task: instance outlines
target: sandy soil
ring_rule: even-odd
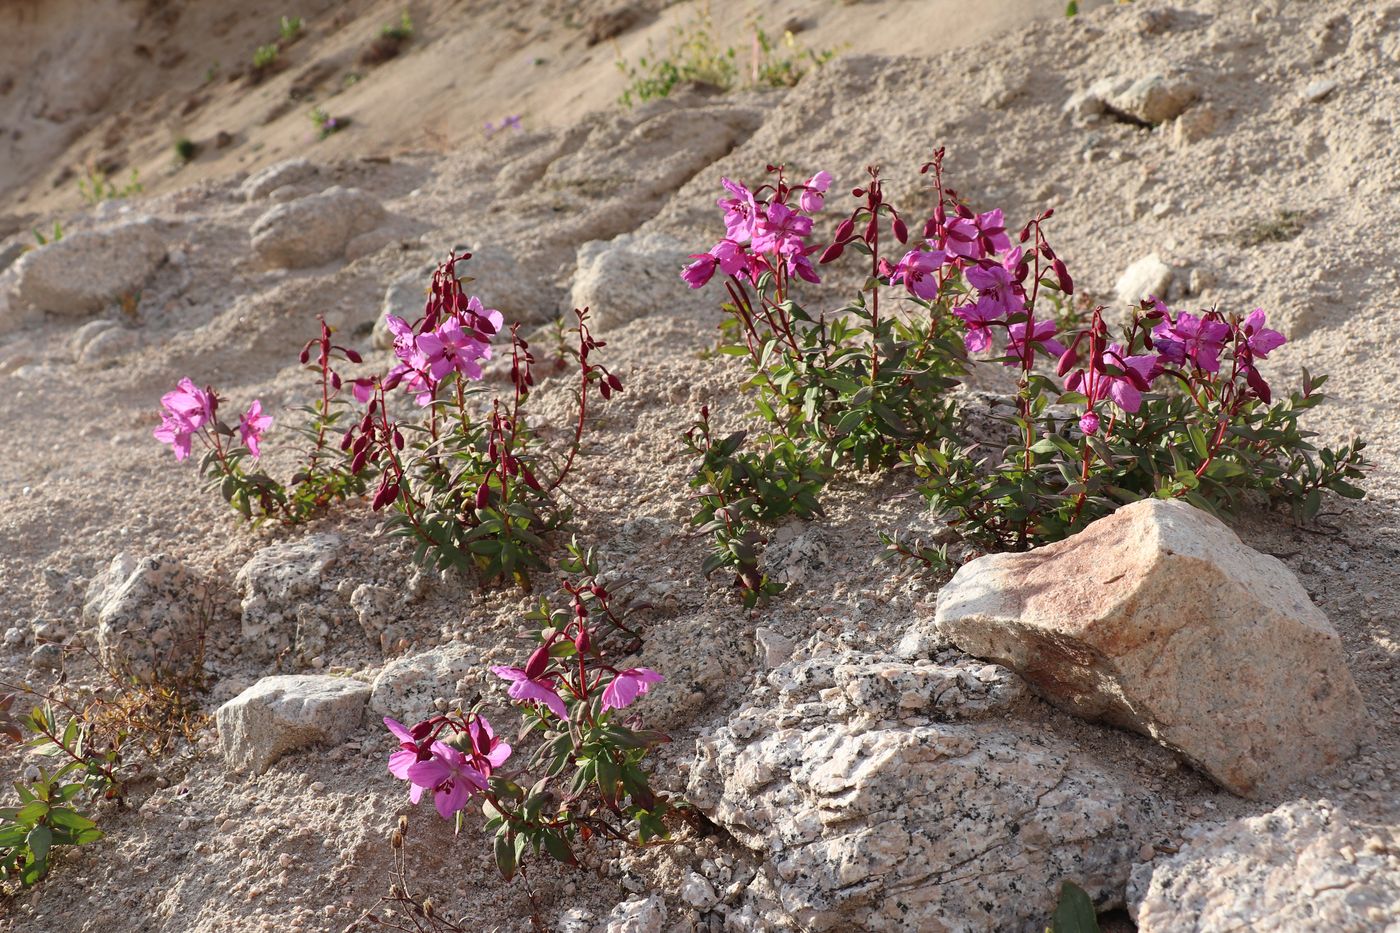
[[[103,312],[138,333],[137,349],[101,364],[78,363],[68,343],[74,323],[48,319],[0,337],[0,423],[9,442],[0,463],[0,630],[57,621],[75,629],[87,580],[119,551],[174,554],[205,572],[221,599],[208,637],[209,711],[271,670],[240,654],[234,574],[257,548],[307,532],[244,529],[150,438],[158,396],[182,374],[284,415],[309,386],[294,354],[323,311],[366,349],[386,282],[429,265],[454,243],[486,241],[508,251],[564,301],[578,244],[636,230],[707,246],[720,230],[713,204],[718,176],[755,177],[769,160],[833,172],[840,188],[878,160],[899,198],[918,198],[916,166],[934,144],[947,145],[955,186],[975,203],[1020,216],[1053,205],[1055,241],[1085,293],[1109,301],[1121,270],[1154,251],[1199,287],[1180,303],[1266,309],[1292,340],[1270,360],[1276,381],[1295,380],[1303,367],[1332,374],[1331,401],[1310,422],[1326,442],[1368,436],[1375,465],[1363,503],[1334,503],[1320,528],[1300,529],[1265,513],[1239,523],[1246,542],[1285,559],[1338,629],[1374,721],[1374,738],[1357,758],[1289,796],[1334,801],[1361,823],[1400,822],[1400,696],[1394,563],[1400,556],[1400,434],[1392,385],[1400,375],[1399,272],[1377,236],[1400,220],[1400,164],[1392,139],[1400,108],[1400,7],[1382,3],[1139,3],[1062,20],[1058,2],[834,4],[799,0],[774,5],[764,22],[808,21],[802,40],[844,54],[791,91],[692,95],[627,112],[613,104],[623,82],[612,61],[641,53],[693,7],[646,8],[624,33],[588,46],[587,26],[606,6],[414,3],[415,39],[400,57],[370,69],[355,64],[359,51],[401,8],[387,3],[323,3],[303,11],[310,33],[284,53],[289,67],[252,88],[228,76],[291,10],[270,4],[84,3],[58,2],[0,7],[0,33],[21,37],[0,64],[0,206],[12,231],[61,220],[73,231],[137,213],[157,218],[171,254],[131,314]],[[674,737],[658,764],[663,786],[682,788],[697,734],[719,725],[746,693],[758,624],[802,640],[815,632],[872,653],[897,641],[912,615],[931,613],[937,585],[872,567],[878,529],[928,524],[903,476],[856,477],[832,489],[828,518],[813,527],[825,561],[768,608],[750,616],[700,573],[701,545],[685,533],[687,456],[676,438],[703,402],[735,424],[737,371],[706,357],[719,315],[662,308],[605,336],[628,391],[607,406],[586,451],[581,531],[652,604],[645,660],[673,678],[653,712]],[[314,930],[342,928],[388,888],[388,832],[407,803],[383,766],[390,744],[368,725],[342,747],[295,753],[255,780],[226,773],[212,739],[134,790],[131,810],[103,813],[109,840],[61,860],[53,882],[0,905],[0,930]],[[388,658],[361,633],[345,597],[360,582],[412,588],[400,611],[409,651],[456,639],[479,647],[484,662],[513,655],[523,596],[413,574],[361,504],[312,524],[348,540],[323,596],[341,626],[321,668],[370,679]],[[261,267],[249,251],[248,228],[265,208],[236,195],[242,173],[297,153],[325,164],[325,178],[378,196],[406,231],[396,244],[352,262],[292,273]],[[1189,823],[1266,811],[1280,801],[1245,802],[1216,789],[1145,740],[1039,710],[1043,725],[1133,774],[1172,805],[1160,845],[1173,846]],[[1060,113],[1065,100],[1100,76],[1189,70],[1219,122],[1197,142],[1113,121],[1080,128]],[[527,929],[524,892],[496,881],[486,845],[451,833],[429,811],[411,814],[417,881],[488,929]],[[746,859],[739,849],[692,839],[642,858],[602,859],[584,875],[542,869],[534,879],[549,917],[575,903],[602,915],[637,885],[672,893],[682,872],[708,858]],[[147,195],[83,212],[66,169],[95,159],[139,169]],[[171,171],[170,140],[179,133],[204,143],[223,129],[235,142]],[[313,146],[305,113],[314,101],[353,118],[351,129]],[[29,668],[28,647],[0,649],[0,676],[47,686],[58,675]],[[1304,224],[1291,239],[1245,245],[1248,227],[1299,210]],[[569,386],[551,379],[538,399],[556,440],[562,436]],[[528,133],[483,138],[481,123],[520,112]],[[686,656],[713,657],[725,677],[687,682]],[[1338,88],[1316,103],[1303,90],[1324,77]],[[748,11],[715,4],[725,29]],[[447,700],[488,684],[443,685]],[[298,80],[318,89],[289,104]],[[63,675],[79,681],[93,673],[76,663]]]

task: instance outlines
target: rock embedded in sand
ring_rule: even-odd
[[[320,173],[319,167],[306,158],[293,158],[270,165],[250,175],[239,188],[239,193],[248,201],[261,200],[270,196],[273,192],[288,186],[305,184],[318,177]]]
[[[589,241],[578,248],[578,268],[571,286],[570,307],[591,307],[594,326],[601,332],[615,329],[644,316],[661,311],[703,313],[713,304],[715,295],[687,288],[680,278],[680,272],[693,248],[671,238],[653,234],[625,234],[608,241]]]
[[[226,761],[234,769],[245,769],[260,774],[288,752],[317,743],[338,744],[361,724],[365,705],[371,693],[369,685],[348,678],[312,675],[278,675],[262,679],[219,708],[216,714],[217,729]]]
[[[371,707],[376,713],[393,717],[411,725],[434,714],[433,700],[439,696],[452,696],[459,680],[481,664],[480,651],[464,642],[444,645],[418,654],[396,659],[387,664],[374,681]]]
[[[338,559],[341,543],[339,536],[330,534],[315,534],[268,546],[258,551],[238,572],[234,583],[241,592],[241,629],[244,642],[256,657],[271,657],[289,648],[309,657],[324,650],[329,625],[315,602],[325,573]]]
[[[1165,300],[1173,279],[1174,273],[1172,267],[1163,262],[1157,254],[1151,254],[1131,264],[1122,274],[1115,285],[1115,293],[1120,303],[1135,306],[1143,299],[1153,297]]]
[[[95,628],[95,642],[101,660],[112,668],[148,680],[162,672],[187,668],[196,657],[201,636],[199,615],[204,595],[203,584],[175,558],[164,554],[140,557],[120,553],[88,586],[83,609],[83,622]]]
[[[25,254],[12,269],[16,282],[16,294],[20,302],[54,314],[79,316],[98,311],[141,289],[164,259],[166,251],[154,221],[148,218],[135,220],[98,230],[78,231]]]
[[[1076,715],[1140,732],[1183,754],[1225,788],[1244,796],[1272,794],[1353,754],[1366,730],[1366,709],[1348,670],[1339,637],[1296,578],[1281,561],[1248,548],[1220,520],[1183,502],[1149,499],[1128,505],[1070,538],[1023,554],[991,554],[965,564],[940,593],[934,627],[963,651],[1015,669],[1047,700]]]
[[[619,904],[612,910],[607,919],[598,929],[603,933],[662,933],[667,914],[664,900],[657,893],[646,897],[632,899]]]
[[[322,265],[344,257],[348,243],[354,238],[377,228],[386,219],[386,212],[377,200],[362,191],[335,186],[319,193],[274,206],[256,220],[250,230],[252,249],[265,261],[284,268],[301,268]]]
[[[1197,834],[1176,854],[1134,867],[1129,888],[1129,907],[1141,933],[1167,933],[1179,930],[1249,930],[1258,933],[1289,933],[1301,930],[1352,931],[1389,930],[1400,916],[1400,834],[1394,826],[1370,826],[1352,822],[1321,800],[1289,802],[1269,813],[1236,820]]]
[[[1127,115],[1141,122],[1156,126],[1178,117],[1200,97],[1199,89],[1192,80],[1182,77],[1170,77],[1154,74],[1133,81],[1109,96],[1106,102],[1111,109]]]
[[[1057,737],[1006,717],[1026,699],[1025,687],[1011,671],[968,659],[955,664],[907,663],[843,654],[791,662],[772,672],[725,725],[699,740],[686,796],[746,846],[764,855],[781,912],[799,929],[814,931],[1030,930],[1052,913],[1060,882],[1071,876],[1104,907],[1121,903],[1130,863],[1157,811],[1157,802]]]

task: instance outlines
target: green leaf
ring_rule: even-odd
[[[26,837],[26,843],[36,859],[42,862],[46,860],[48,852],[52,844],[53,835],[51,829],[46,825],[37,825],[32,828]]]
[[[515,845],[509,834],[504,832],[496,836],[494,847],[495,858],[498,870],[504,880],[509,881],[513,878],[518,866],[518,862]]]
[[[1065,881],[1062,885],[1059,901],[1053,916],[1051,929],[1052,933],[1100,933],[1093,902],[1085,891],[1071,882]]]

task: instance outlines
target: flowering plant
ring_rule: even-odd
[[[438,813],[462,830],[470,804],[478,800],[486,832],[494,834],[497,867],[509,880],[529,857],[545,854],[565,864],[578,865],[575,848],[597,837],[637,845],[668,836],[664,818],[677,805],[652,789],[642,763],[651,749],[668,739],[662,734],[640,729],[638,717],[624,712],[663,677],[646,667],[622,667],[613,660],[638,648],[639,642],[612,594],[599,580],[593,555],[571,544],[562,585],[569,607],[553,609],[545,599],[526,619],[539,625],[535,646],[523,667],[496,665],[490,670],[509,685],[507,695],[525,719],[520,740],[538,731],[541,739],[529,764],[519,764],[518,748],[501,739],[480,709],[433,716],[408,728],[388,717],[384,724],[400,744],[387,763],[391,774],[409,784],[409,800],[415,804],[430,793]]]
[[[1301,520],[1318,515],[1323,489],[1359,498],[1364,442],[1316,451],[1296,424],[1301,413],[1319,403],[1323,379],[1304,374],[1302,392],[1276,404],[1257,364],[1285,340],[1258,310],[1242,319],[1211,309],[1196,315],[1145,302],[1118,343],[1111,340],[1099,307],[1081,331],[1065,334],[1076,286],[1045,234],[1050,209],[1032,218],[1013,240],[1001,210],[977,212],[944,183],[942,149],[920,168],[930,179],[934,205],[913,242],[906,216],[887,199],[877,167],[853,193],[858,203],[827,241],[812,242],[812,214],[822,209],[832,181],[823,171],[800,185],[787,184],[782,167],[769,167],[775,181],[754,190],[723,178],[726,237],[686,266],[681,276],[696,289],[724,275],[727,343],[720,352],[745,358],[751,374],[745,385],[768,432],[753,438],[758,451],[743,451],[744,434],[698,445],[699,424],[686,438],[702,459],[694,484],[703,489],[695,521],[715,534],[714,554],[731,555],[716,565],[735,567],[743,594],[765,585],[756,563],[761,534],[751,528],[735,536],[731,517],[763,522],[789,513],[816,514],[816,507],[761,514],[745,484],[780,450],[788,476],[829,477],[837,468],[914,468],[929,504],[975,549],[1023,548],[1063,537],[1123,503],[1147,495],[1180,497],[1216,512],[1236,508],[1249,490],[1291,503]],[[949,394],[976,359],[1013,370],[1018,390],[998,424],[1007,432],[995,450],[964,440],[968,425]],[[813,316],[796,300],[799,283],[820,284],[818,269],[849,251],[861,254],[870,267],[853,302]],[[940,564],[947,553],[883,535],[889,553]],[[897,260],[882,253],[892,239],[904,250]],[[738,468],[717,471],[717,458],[732,460]],[[816,480],[803,491],[813,500],[821,485]],[[725,507],[729,501],[745,502],[748,512]]]
[[[415,540],[415,560],[443,568],[475,569],[485,579],[506,578],[527,582],[529,570],[542,569],[543,534],[561,527],[571,515],[555,494],[571,470],[581,444],[592,390],[606,399],[623,390],[621,380],[591,358],[605,343],[591,337],[586,309],[575,311],[577,347],[562,344],[562,354],[578,364],[577,415],[572,441],[562,462],[545,473],[523,410],[535,383],[532,351],[513,325],[508,332],[510,398],[481,402],[483,372],[505,327],[502,315],[465,291],[456,266],[471,256],[453,254],[434,272],[423,316],[411,323],[390,313],[396,363],[387,373],[343,379],[332,362],[363,363],[358,351],[332,343],[330,329],[322,321],[320,337],[307,343],[300,357],[305,365],[315,356],[321,398],[303,409],[310,418],[302,432],[311,442],[306,464],[286,487],[261,472],[249,472],[244,465],[259,458],[263,434],[273,421],[255,400],[235,430],[218,419],[219,396],[185,379],[162,399],[165,414],[154,436],[173,447],[177,460],[188,458],[195,437],[207,448],[202,470],[235,508],[253,520],[303,521],[332,502],[365,494],[373,483],[372,509],[391,509],[391,533]],[[402,394],[411,397],[416,416],[403,416]],[[341,395],[347,387],[359,410]]]

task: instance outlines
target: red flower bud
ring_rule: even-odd
[[[342,348],[346,357],[351,363],[358,364],[363,362],[361,355],[353,349],[349,348]]]
[[[897,240],[902,244],[907,243],[908,235],[908,231],[904,222],[901,218],[897,217],[892,221],[892,231]]]
[[[1073,346],[1064,351],[1059,358],[1056,371],[1058,376],[1063,377],[1073,367],[1077,360],[1077,351]]]
[[[1062,292],[1067,295],[1073,295],[1074,291],[1074,284],[1063,261],[1056,257],[1052,265]]]
[[[349,471],[353,474],[358,474],[364,467],[368,458],[368,448],[364,448],[352,458]]]
[[[485,508],[489,500],[489,477],[488,481],[484,481],[479,487],[475,496],[475,508],[480,509]]]
[[[354,430],[352,429],[344,433],[340,446],[340,450],[344,451],[349,449],[354,439]]]
[[[397,450],[402,450],[405,445],[404,437],[396,427],[392,432],[392,437],[394,445]]]
[[[835,231],[833,238],[835,242],[841,242],[850,236],[853,231],[854,223],[854,218],[848,217],[839,224]]]
[[[331,374],[331,383],[333,388],[337,390],[341,388],[341,380],[338,374],[332,371]]]
[[[587,654],[591,649],[591,640],[586,628],[580,626],[574,640],[575,647],[580,654]]]
[[[543,674],[549,663],[549,644],[547,643],[539,646],[531,655],[524,670],[527,677],[532,680],[536,680]]]
[[[844,253],[844,245],[839,241],[833,243],[825,249],[819,258],[819,264],[823,264],[831,262],[839,258]]]

